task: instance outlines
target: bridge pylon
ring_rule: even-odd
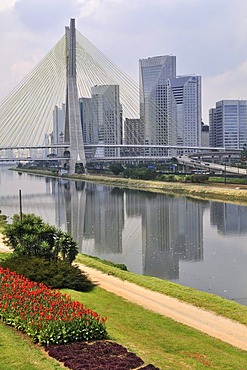
[[[86,166],[86,162],[84,146],[82,129],[79,105],[78,91],[77,86],[76,57],[76,36],[75,19],[70,19],[70,27],[65,27],[66,41],[66,71],[67,75],[66,92],[66,104],[65,127],[64,141],[70,144],[70,150],[69,148],[70,155],[67,162],[69,166],[69,172],[70,174],[83,172]]]

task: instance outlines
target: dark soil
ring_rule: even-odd
[[[134,354],[129,352],[125,348],[118,344],[110,341],[99,341],[92,342],[78,342],[61,345],[50,345],[46,347],[46,350],[50,356],[56,359],[70,369],[75,370],[131,370],[135,369],[150,370],[160,370],[157,368],[150,364],[145,366],[143,360]]]

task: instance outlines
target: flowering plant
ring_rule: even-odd
[[[49,288],[44,284],[33,282],[21,275],[6,269],[0,268],[0,319],[4,322],[28,334],[34,341],[44,345],[51,344],[63,344],[68,342],[85,340],[102,339],[106,337],[105,318],[100,316],[95,312],[87,308],[79,302],[73,301],[69,296],[58,291]]]

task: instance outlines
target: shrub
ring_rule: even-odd
[[[186,175],[184,179],[184,182],[192,182],[192,176],[194,175]]]
[[[159,178],[160,181],[169,182],[173,182],[177,181],[176,176],[172,174],[167,174],[169,175],[161,175]]]
[[[194,183],[204,183],[208,181],[209,177],[207,174],[196,174],[191,176],[191,181]]]
[[[5,227],[7,222],[7,216],[6,215],[2,215],[1,213],[1,209],[0,212],[0,228]]]
[[[115,162],[117,163],[114,163],[110,164],[109,169],[114,175],[118,175],[124,171],[124,168],[121,163]]]
[[[71,235],[43,222],[42,218],[38,217],[33,214],[23,214],[22,217],[16,213],[13,217],[12,224],[7,224],[3,232],[5,236],[4,243],[14,250],[14,254],[21,256],[35,256],[50,260],[57,260],[59,257],[71,263],[75,258],[78,252],[76,244]]]
[[[0,261],[0,265],[4,268],[8,268],[9,270],[14,271],[24,276],[30,280],[35,282],[42,283],[49,287],[59,289],[66,288],[75,290],[80,291],[89,291],[93,289],[94,285],[87,277],[77,266],[73,266],[66,261],[59,260],[55,261],[49,261],[42,258],[35,257],[31,257],[27,258],[24,256],[12,256],[4,261]]]
[[[97,313],[87,308],[78,302],[72,301],[68,295],[62,294],[58,291],[50,289],[47,286],[33,282],[21,275],[6,269],[0,268],[0,319],[7,324],[14,326],[16,329],[21,330],[28,334],[34,341],[43,344],[62,344],[75,341],[102,339],[106,337],[105,318],[100,317]]]
[[[137,168],[131,169],[133,168],[127,168],[125,169],[123,174],[125,178],[139,179],[144,180],[152,180],[156,179],[157,175],[157,174],[156,170],[144,167],[142,168]]]

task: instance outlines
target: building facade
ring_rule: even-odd
[[[54,144],[62,144],[64,141],[65,122],[65,118],[66,110],[65,104],[62,104],[62,107],[60,108],[56,105],[53,111],[53,130],[51,136],[51,143]],[[53,152],[59,155],[59,156],[63,156],[63,150],[62,148],[60,149],[53,149]]]
[[[132,145],[134,146],[139,144],[142,142],[141,131],[141,122],[139,118],[132,119],[128,118],[125,119],[124,128],[124,144],[128,145]],[[124,150],[126,155],[134,156],[136,155],[140,155],[141,153],[141,149],[137,147],[130,147],[125,149]]]
[[[141,136],[142,138],[143,144],[154,145],[168,145],[169,141],[168,119],[167,114],[167,82],[169,78],[176,78],[176,56],[165,56],[160,56],[144,59],[140,59],[139,63],[140,81],[140,116],[142,128]],[[150,153],[163,155],[168,153],[167,151],[160,149],[158,152],[154,153],[155,149],[150,149]]]
[[[185,76],[168,79],[167,88],[167,105],[168,127],[168,141],[169,145],[191,147],[197,147],[201,146],[201,76]],[[185,149],[185,151],[190,151],[190,149]],[[174,154],[176,156],[176,150]]]
[[[119,85],[101,85],[92,87],[91,90],[92,98],[80,98],[80,108],[84,143],[89,145],[94,144],[111,145],[122,144],[123,140],[122,125],[122,109],[119,98]],[[120,149],[116,147],[108,148],[104,148],[103,146],[96,149],[88,149],[86,155],[92,155],[95,157],[115,157],[119,155]]]
[[[176,57],[165,55],[140,60],[140,118],[141,122],[143,143],[149,145],[179,146],[194,147],[201,147],[201,76],[176,76]],[[180,151],[174,148],[169,149],[161,148],[160,149],[150,148],[148,154],[175,156],[185,151],[191,151],[182,149]]]
[[[209,147],[209,125],[205,124],[202,121],[201,128],[201,146],[204,147]]]
[[[210,137],[210,146],[215,147],[223,147],[228,148],[241,149],[247,142],[247,100],[223,100],[216,102],[216,107],[209,110],[209,115]]]

